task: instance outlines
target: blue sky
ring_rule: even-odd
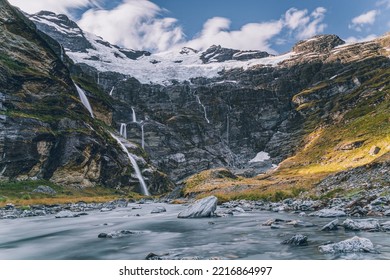
[[[269,1],[259,0],[76,0],[8,0],[13,4],[30,13],[45,9],[60,13],[65,13],[77,21],[83,29],[96,34],[113,43],[135,49],[147,49],[157,52],[185,46],[204,49],[213,44],[219,44],[223,46],[240,49],[260,49],[275,53],[282,53],[288,51],[297,40],[305,39],[318,34],[338,34],[342,39],[352,42],[374,38],[390,31],[390,0],[375,0],[371,1],[363,0],[289,0]]]

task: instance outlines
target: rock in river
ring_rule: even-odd
[[[77,213],[72,212],[67,210],[62,210],[64,211],[61,211],[55,215],[55,218],[69,218],[77,217],[81,216]]]
[[[308,245],[307,238],[308,240],[308,237],[301,234],[296,234],[290,238],[283,241],[282,244],[286,244],[298,246],[304,246]]]
[[[319,251],[322,253],[336,254],[341,253],[364,252],[373,253],[377,253],[377,252],[374,248],[373,244],[370,240],[366,238],[362,238],[355,236],[351,238],[340,242],[331,244],[319,246]]]
[[[189,206],[189,207],[178,214],[178,218],[196,218],[209,217],[213,216],[217,206],[217,198],[214,196],[210,196],[208,197],[207,197],[197,201]]]
[[[358,230],[375,231],[380,231],[381,229],[379,222],[377,219],[365,219],[357,220],[347,219],[343,222],[342,226],[347,230],[360,231]]]
[[[166,208],[161,206],[158,206],[154,208],[151,212],[153,214],[157,213],[161,213],[166,212]]]
[[[332,221],[327,224],[321,228],[321,231],[328,231],[337,230],[338,228],[339,221],[340,220],[336,219]]]
[[[311,214],[313,216],[317,216],[323,218],[341,217],[346,216],[346,214],[344,211],[336,209],[331,208],[329,209],[322,209],[318,211]]]

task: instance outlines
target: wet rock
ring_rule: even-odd
[[[390,216],[390,210],[386,210],[384,213],[385,216]]]
[[[299,220],[292,220],[294,221],[290,221],[285,224],[292,225],[295,227],[315,227],[316,225],[312,223],[308,222],[306,222]]]
[[[323,218],[341,217],[346,216],[346,214],[344,211],[336,209],[331,208],[329,209],[322,209],[316,212],[309,214],[312,216],[317,216]]]
[[[142,234],[142,232],[137,231],[125,230],[121,230],[119,231],[115,231],[108,233],[100,233],[98,236],[98,238],[116,238],[129,237],[127,236]]]
[[[15,207],[15,205],[11,203],[8,203],[7,205],[6,203],[5,210],[13,210]]]
[[[382,230],[386,231],[390,231],[390,221],[388,221],[381,224],[381,226]]]
[[[162,260],[162,258],[158,255],[154,253],[149,253],[145,258],[145,260]]]
[[[70,218],[79,217],[79,215],[80,214],[76,213],[66,210],[62,210],[64,211],[61,211],[55,215],[55,218]]]
[[[166,212],[166,208],[161,206],[158,206],[154,208],[151,212],[151,214],[160,213]]]
[[[271,226],[274,222],[275,224],[275,219],[270,219],[268,220],[261,225],[263,226]]]
[[[37,188],[32,191],[35,193],[39,193],[51,195],[55,195],[56,193],[56,191],[50,187],[48,186],[38,186]]]
[[[113,210],[114,208],[105,207],[101,209],[100,208],[100,212],[108,212]]]
[[[284,240],[281,244],[285,244],[297,246],[307,246],[308,244],[307,240],[308,238],[308,237],[301,234],[297,234],[288,239]]]
[[[346,219],[342,224],[342,225],[345,229],[346,230],[358,231],[362,230],[367,231],[380,231],[381,229],[379,222],[377,219],[366,219],[358,220]]]
[[[337,230],[338,228],[339,221],[340,220],[336,219],[332,221],[321,228],[321,231],[330,231]]]
[[[374,248],[373,243],[368,239],[355,236],[349,239],[336,243],[325,245],[319,246],[319,250],[321,253],[330,254],[349,253],[356,252],[373,253],[377,253],[377,252]]]
[[[217,198],[214,196],[211,196],[207,197],[197,201],[188,207],[188,208],[183,211],[179,213],[178,218],[196,218],[211,217],[213,216],[217,206]]]

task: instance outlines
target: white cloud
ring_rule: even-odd
[[[325,17],[326,9],[321,7],[317,8],[311,13],[307,10],[290,9],[277,20],[265,22],[248,23],[235,30],[231,30],[231,22],[228,18],[217,17],[211,18],[205,22],[201,31],[193,38],[187,39],[180,24],[175,18],[165,17],[166,11],[149,0],[122,0],[120,4],[110,10],[105,9],[98,4],[104,4],[104,0],[10,0],[12,4],[17,5],[26,12],[34,13],[43,9],[61,13],[71,14],[72,9],[82,8],[85,10],[78,23],[83,30],[93,33],[112,43],[133,49],[149,50],[156,52],[184,46],[188,46],[202,50],[214,44],[230,48],[247,50],[256,49],[272,52],[272,44],[284,44],[292,36],[296,39],[305,39],[322,32],[326,26],[323,22]]]
[[[382,0],[380,1],[379,1],[375,4],[378,6],[382,6],[386,8],[386,9],[390,9],[390,0]]]
[[[204,24],[203,29],[197,37],[185,43],[185,45],[198,49],[204,49],[214,44],[218,44],[224,47],[246,50],[251,49],[258,49],[271,52],[276,52],[271,49],[269,40],[281,32],[283,25],[281,20],[277,21],[260,23],[250,23],[242,26],[240,30],[230,30],[230,20],[219,17],[211,18]]]
[[[376,18],[379,14],[379,11],[377,10],[371,10],[352,19],[352,24],[349,25],[349,28],[360,32],[361,30],[362,32],[363,27],[367,25],[373,25],[375,22]]]
[[[345,39],[343,40],[347,43],[351,43],[349,44],[356,43],[370,41],[376,39],[378,36],[374,34],[371,34],[365,37],[356,37],[352,36]]]
[[[317,7],[310,15],[308,10],[299,10],[295,8],[291,8],[286,12],[284,17],[285,25],[291,32],[295,34],[295,39],[305,39],[311,37],[324,31],[327,25],[323,23],[325,16],[327,10],[322,7]]]
[[[44,10],[51,11],[57,13],[67,13],[70,9],[77,8],[82,8],[95,6],[99,7],[100,0],[8,0],[11,4],[18,7],[24,11],[31,14]]]
[[[165,50],[179,43],[184,39],[184,35],[180,26],[177,25],[177,20],[173,18],[162,18],[158,15],[164,11],[155,4],[149,1],[127,0],[112,10],[103,10],[91,9],[84,13],[78,23],[82,29],[100,36],[112,43],[122,45],[129,48],[138,49]]]

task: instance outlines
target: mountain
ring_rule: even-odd
[[[151,167],[143,166],[143,175],[150,169],[161,175],[158,180],[148,179],[169,185],[164,173],[180,188],[182,195],[213,194],[226,199],[246,197],[258,198],[265,195],[278,194],[280,198],[300,190],[309,190],[309,195],[325,194],[344,182],[357,188],[382,187],[389,183],[388,174],[390,142],[389,105],[390,34],[372,41],[348,45],[336,35],[321,35],[297,43],[290,52],[276,56],[260,51],[242,51],[213,46],[204,51],[187,48],[154,54],[143,51],[129,50],[113,45],[94,35],[83,31],[68,17],[47,12],[41,12],[29,17],[38,30],[26,19],[22,20],[32,26],[29,31],[39,37],[67,74],[68,94],[76,105],[80,106],[70,77],[85,90],[98,120],[89,119],[84,108],[80,107],[80,115],[72,115],[75,121],[82,120],[97,131],[108,129],[119,131],[131,142],[139,146],[133,153],[144,156]],[[110,136],[103,132],[99,135],[89,135],[103,159],[106,154],[101,149],[109,147],[123,156],[115,145],[110,145]],[[102,175],[95,180],[103,185],[113,187],[127,180],[126,175],[110,181]],[[27,166],[24,171],[15,168],[14,177],[30,172],[32,166]],[[27,101],[32,110],[39,108],[38,103]],[[85,154],[85,150],[79,149],[70,157],[69,162],[77,154]],[[37,94],[33,90],[25,91],[30,99]],[[0,90],[7,93],[5,79]],[[51,112],[51,103],[41,105]],[[152,189],[168,190],[160,184]],[[3,176],[11,177],[7,167]],[[15,120],[8,127],[18,127]],[[27,147],[33,147],[32,142],[25,141]],[[58,123],[57,119],[50,124],[52,128]],[[5,167],[4,160],[0,164],[0,169]],[[9,161],[18,155],[9,155]],[[68,119],[71,112],[64,112]],[[49,173],[45,178],[54,179]],[[112,156],[107,163],[117,158]]]
[[[134,174],[134,165],[129,164],[129,157],[124,151],[123,147],[109,134],[113,132],[109,127],[112,121],[112,107],[110,99],[95,89],[93,97],[87,92],[93,111],[94,119],[85,107],[88,102],[80,82],[76,85],[71,74],[59,55],[54,52],[60,49],[58,43],[36,31],[36,26],[21,13],[5,1],[0,0],[0,35],[1,39],[0,54],[0,181],[49,180],[56,184],[85,188],[103,185],[107,187],[139,191],[138,178]],[[164,175],[151,165],[148,159],[140,148],[122,138],[122,144],[127,146],[143,172],[152,193],[166,192],[170,184]]]

